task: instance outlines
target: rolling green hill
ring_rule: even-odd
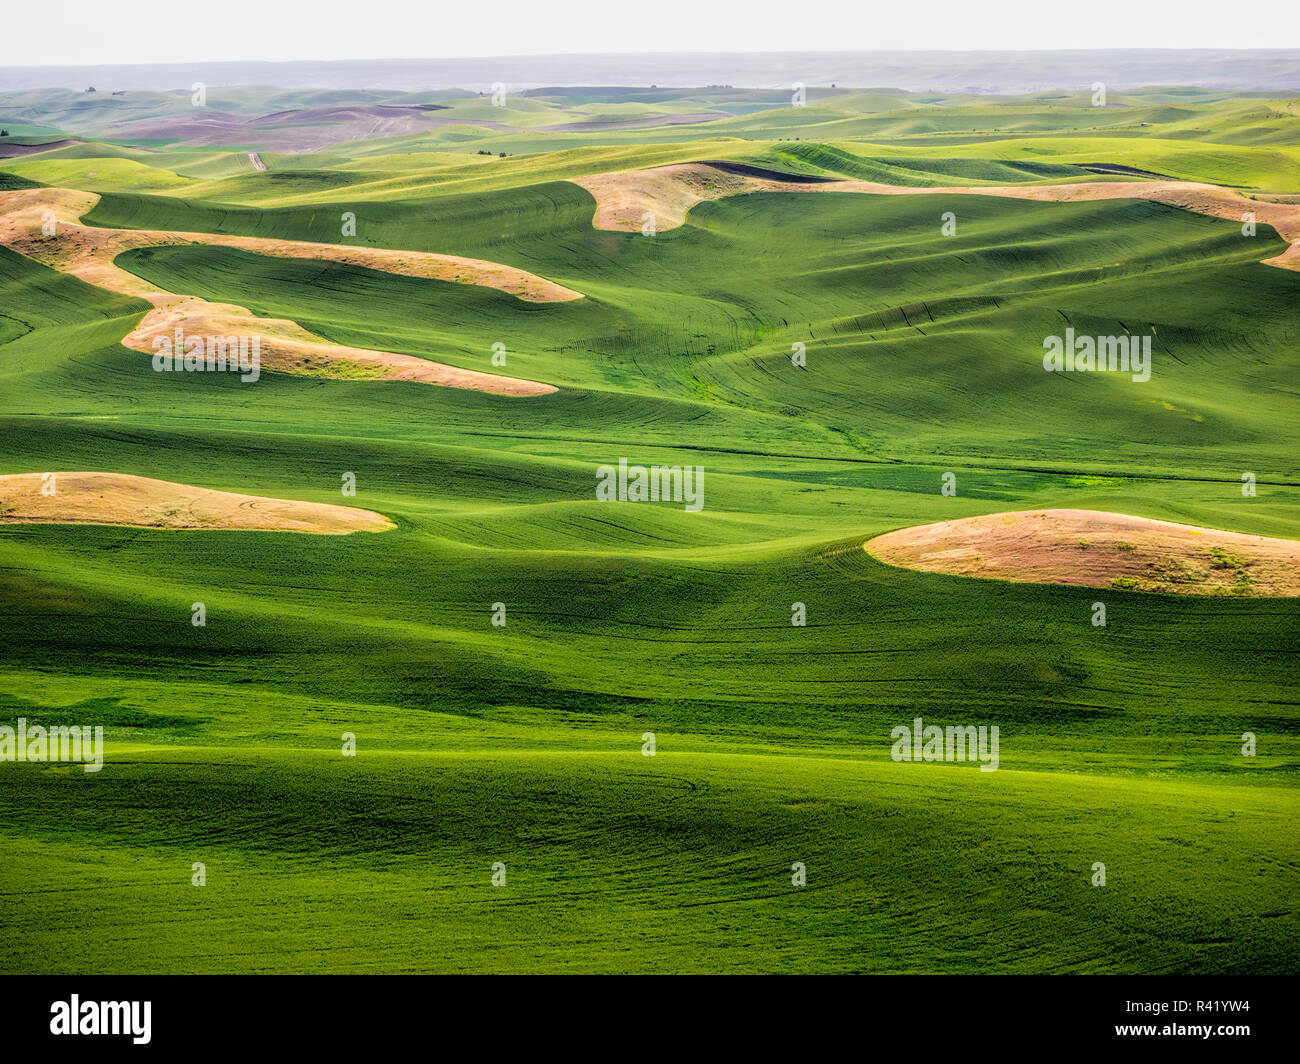
[[[1300,601],[981,581],[886,567],[860,548],[874,534],[931,521],[1030,508],[1096,509],[1300,540],[1300,274],[1260,262],[1287,247],[1277,234],[1140,200],[1052,203],[994,198],[764,192],[698,204],[682,226],[653,236],[593,229],[593,196],[566,177],[703,158],[926,187],[1097,179],[1084,165],[1106,164],[1282,191],[1300,148],[1294,135],[1212,141],[1170,132],[1274,122],[1271,100],[1167,89],[1127,95],[1101,116],[1080,99],[950,99],[845,90],[794,110],[777,93],[566,90],[519,98],[506,118],[479,97],[439,97],[457,116],[518,126],[454,141],[449,131],[336,145],[320,156],[267,154],[264,174],[236,152],[83,147],[0,161],[1,188],[47,183],[103,192],[86,223],[445,252],[519,266],[584,294],[572,303],[532,303],[486,288],[204,245],[136,248],[115,261],[158,287],[293,320],[325,339],[493,372],[493,344],[505,345],[507,373],[558,387],[525,399],[408,382],[153,372],[148,355],[121,345],[149,308],[0,248],[0,474],[103,469],[242,493],[366,507],[390,517],[394,530],[341,536],[0,522],[0,724],[104,726],[107,750],[101,773],[63,764],[0,763],[1,972],[988,972],[1283,973],[1297,966]],[[1042,339],[1069,327],[1092,335],[1153,334],[1152,378],[1043,373]],[[891,760],[891,730],[914,721],[1000,728],[1000,767]],[[620,462],[702,467],[705,504],[599,502],[596,469]],[[536,133],[546,123],[728,109],[737,116],[687,127]],[[37,121],[88,113],[54,98],[0,103]],[[279,95],[281,108],[358,102],[326,93]],[[230,89],[228,109],[261,114],[267,96]],[[147,188],[146,165],[182,184]],[[932,142],[979,126],[979,141]]]

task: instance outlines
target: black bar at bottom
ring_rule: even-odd
[[[831,1037],[863,1047],[901,1044],[932,1048],[1094,1049],[1124,1046],[1224,1052],[1293,1049],[1296,1030],[1292,992],[1281,977],[1092,977],[1044,976],[697,977],[197,976],[2,976],[6,1049],[112,1051],[285,1049],[342,1052],[426,1043],[431,1049],[478,1045],[489,1056],[512,1047],[623,1050],[678,1052],[758,1042],[777,1054],[800,1053]]]

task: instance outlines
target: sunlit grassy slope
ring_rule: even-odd
[[[506,158],[449,158],[446,143],[363,143],[239,178],[247,157],[160,152],[154,166],[195,184],[159,191],[107,186],[87,221],[471,254],[535,271],[585,294],[573,303],[527,303],[496,291],[199,245],[136,250],[118,264],[168,289],[288,317],[331,339],[490,371],[494,343],[507,349],[506,372],[555,384],[556,394],[522,400],[410,383],[157,374],[121,341],[147,308],[0,250],[0,473],[101,468],[211,487],[380,510],[398,526],[347,536],[5,525],[0,533],[0,722],[104,725],[105,769],[0,762],[0,971],[1283,972],[1295,969],[1298,844],[1297,601],[1007,584],[895,570],[860,549],[884,530],[998,510],[1079,506],[1300,539],[1300,276],[1259,262],[1285,247],[1233,224],[1141,201],[1057,204],[970,197],[756,194],[702,205],[655,238],[593,230],[590,194],[563,178],[693,158],[737,158],[902,184],[1003,183],[1093,177],[1081,164],[1116,163],[1173,173],[1182,144],[1206,152],[1185,174],[1274,180],[1295,142],[1241,139],[1239,151],[1138,134],[982,145],[714,136],[719,123]],[[1065,329],[1153,333],[1153,379],[1043,374],[1042,338]],[[704,468],[705,509],[595,500],[596,467],[619,459]],[[925,722],[999,726],[1001,767],[890,760],[890,729]],[[948,102],[859,93],[848,108],[922,112],[927,128],[964,128],[976,111],[1057,132],[1084,104]],[[39,156],[0,168],[42,182],[145,153]],[[1246,115],[1258,99],[1143,104]],[[576,95],[550,107],[596,114],[636,101]],[[690,112],[741,101],[675,101]],[[957,235],[940,232],[940,213],[957,212]]]

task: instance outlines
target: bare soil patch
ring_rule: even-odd
[[[16,158],[24,156],[54,150],[80,142],[72,139],[61,139],[37,144],[6,143],[0,140],[0,158]]]
[[[759,191],[846,192],[880,195],[981,195],[1058,202],[1111,199],[1148,199],[1195,212],[1239,222],[1247,212],[1253,214],[1257,224],[1272,226],[1291,246],[1280,255],[1262,261],[1270,265],[1300,271],[1300,204],[1251,199],[1231,189],[1202,183],[1167,180],[1145,181],[1103,181],[1050,185],[914,187],[855,180],[780,180],[748,175],[705,163],[688,163],[586,176],[572,180],[592,194],[597,203],[593,224],[595,228],[619,231],[639,231],[646,212],[654,216],[657,230],[669,230],[684,224],[686,213],[699,202]]]
[[[153,353],[152,339],[181,324],[190,335],[261,335],[263,366],[268,369],[324,376],[365,377],[389,380],[410,380],[512,396],[542,395],[557,391],[552,385],[455,367],[410,355],[337,345],[311,333],[290,320],[259,318],[246,308],[166,291],[115,265],[115,257],[132,248],[167,245],[212,244],[273,256],[331,261],[405,275],[491,287],[537,303],[581,298],[578,293],[531,274],[499,263],[454,256],[273,239],[148,230],[105,229],[83,225],[77,220],[95,205],[98,195],[69,189],[41,188],[0,192],[0,244],[93,285],[146,300],[155,306],[123,343],[132,349]],[[42,226],[53,217],[57,235],[45,237]]]
[[[54,494],[43,494],[46,473],[0,475],[0,523],[86,523],[173,529],[208,529],[269,530],[338,535],[359,531],[380,532],[396,526],[384,516],[372,511],[340,505],[306,502],[233,493],[126,474],[82,471],[53,473]]]
[[[912,527],[877,536],[863,545],[868,554],[890,565],[931,572],[1022,582],[1050,583],[1182,594],[1284,597],[1300,595],[1300,541],[1236,533],[1109,512],[1063,509],[1000,513]]]
[[[636,170],[611,172],[572,179],[596,198],[597,206],[593,224],[595,228],[619,231],[640,231],[645,213],[653,214],[657,231],[681,226],[689,209],[702,201],[759,191],[813,191],[814,183],[778,181],[721,169],[705,163],[686,163]]]

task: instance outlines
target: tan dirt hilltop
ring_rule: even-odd
[[[863,545],[868,554],[890,565],[930,572],[1021,582],[1050,583],[1198,595],[1221,594],[1268,597],[1300,596],[1300,541],[1229,532],[1116,513],[1067,509],[1047,509],[992,514],[900,529],[874,538]]]
[[[83,471],[0,475],[0,523],[88,523],[172,529],[283,531],[339,535],[359,531],[380,532],[396,527],[389,519],[375,512],[352,507],[232,493],[121,473]]]

